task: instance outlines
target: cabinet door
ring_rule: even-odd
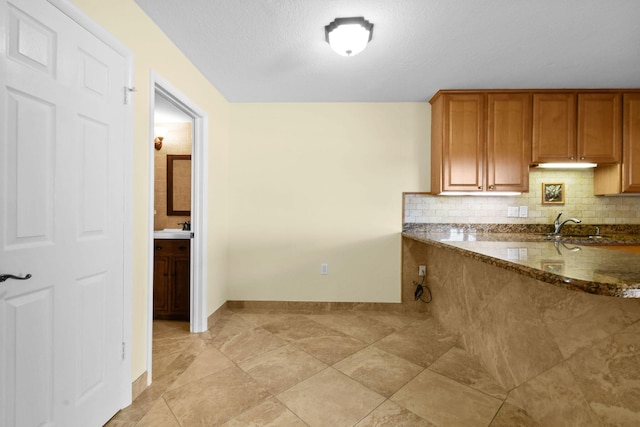
[[[487,184],[489,190],[502,191],[529,191],[529,164],[531,156],[531,95],[526,93],[506,93],[504,94],[489,94],[487,105],[488,124],[487,133]]]
[[[190,260],[188,256],[176,256],[173,260],[173,270],[172,274],[173,284],[171,291],[171,305],[170,310],[172,314],[172,318],[176,320],[189,320],[190,316]]]
[[[533,122],[532,145],[532,163],[557,162],[568,162],[575,161],[576,157],[576,95],[572,93],[535,93],[533,97]]]
[[[622,95],[618,93],[586,93],[578,95],[577,160],[599,163],[618,163],[621,159],[622,135]]]
[[[153,294],[153,302],[154,318],[162,318],[171,311],[169,305],[170,299],[169,292],[171,279],[170,276],[170,257],[155,255],[154,260]]]
[[[622,187],[623,192],[630,193],[640,193],[640,93],[624,94],[624,98],[623,145],[623,152]]]
[[[442,154],[443,162],[443,191],[483,191],[484,169],[484,137],[485,133],[484,126],[485,118],[484,110],[485,94],[451,94],[444,96],[444,121],[443,150]]]

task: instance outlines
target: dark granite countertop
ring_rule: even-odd
[[[609,296],[631,298],[640,298],[640,254],[609,250],[597,246],[606,245],[640,245],[640,236],[632,226],[629,230],[608,230],[604,237],[594,238],[589,235],[571,231],[570,235],[559,238],[548,235],[547,229],[514,229],[512,233],[502,228],[473,227],[469,225],[459,226],[452,224],[427,225],[423,224],[408,224],[404,228],[403,236],[432,245],[448,249],[484,262],[524,274],[541,281],[568,289]]]

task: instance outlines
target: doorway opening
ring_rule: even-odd
[[[148,295],[147,302],[147,377],[150,384],[152,377],[152,365],[153,319],[188,320],[190,332],[204,332],[207,328],[206,285],[206,228],[207,138],[207,114],[158,75],[152,72],[150,96],[149,193]]]
[[[191,235],[192,166],[191,168],[194,118],[176,105],[160,91],[156,91],[154,111],[154,225],[153,320],[171,320],[190,321]]]

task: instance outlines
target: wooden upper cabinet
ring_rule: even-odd
[[[623,115],[622,132],[623,136],[622,147],[622,163],[598,166],[594,173],[594,194],[598,195],[628,193],[640,193],[640,93],[625,93],[623,96]]]
[[[475,191],[482,190],[484,177],[484,125],[485,121],[484,102],[485,98],[484,94],[466,94],[462,95],[444,95],[444,136],[443,153],[444,191]]]
[[[453,94],[441,93],[431,101],[432,107],[431,160],[431,193],[438,194],[444,191],[482,191],[483,174],[484,156],[485,95],[481,93],[471,93]]]
[[[531,112],[531,96],[527,93],[502,93],[470,92],[452,93],[442,92],[432,100],[432,158],[431,193],[436,194],[446,191],[528,191],[528,168],[530,156]]]
[[[578,160],[599,163],[619,163],[621,159],[622,135],[622,93],[580,93],[578,97],[578,121],[577,140]]]
[[[575,161],[577,155],[576,136],[576,101],[577,97],[575,93],[533,93],[533,121],[532,144],[532,163],[561,162],[568,162]]]
[[[623,133],[623,170],[622,174],[623,188],[623,192],[632,193],[640,193],[640,93],[624,94],[624,110]]]
[[[620,162],[622,141],[622,98],[620,93],[611,92],[593,93],[588,92],[582,93],[571,92],[563,93],[533,93],[533,124],[532,163],[574,162],[613,163]]]
[[[529,168],[531,148],[532,120],[531,121],[532,97],[527,93],[490,93],[487,98],[487,112],[488,120],[486,145],[487,185],[489,190],[504,191],[529,191]]]

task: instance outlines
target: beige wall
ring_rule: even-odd
[[[155,122],[155,129],[162,129],[165,133],[163,141],[163,145],[160,150],[154,150],[154,161],[155,165],[154,204],[155,213],[154,218],[154,230],[161,230],[167,228],[182,228],[178,223],[191,220],[190,216],[167,216],[167,155],[187,155],[192,153],[192,138],[193,132],[191,123],[161,123]],[[185,206],[190,205],[191,185],[191,176],[186,176],[178,182],[175,182],[174,188],[180,188],[180,194],[185,198]]]
[[[426,189],[428,166],[429,111],[427,103],[353,104],[231,104],[232,144],[230,150],[230,195],[229,300],[400,302],[400,238],[402,211],[402,192],[411,189]],[[321,263],[328,263],[329,275],[320,275]]]
[[[228,169],[227,165],[229,137],[229,104],[169,40],[132,0],[73,0],[74,4],[130,49],[135,56],[135,87],[134,162],[133,287],[133,325],[132,373],[134,380],[146,370],[146,318],[148,249],[149,177],[149,152],[153,138],[149,133],[150,70],[154,71],[207,113],[209,121],[208,156],[209,173],[208,182],[209,231],[208,242],[208,308],[211,313],[226,301],[226,277],[227,209]]]

